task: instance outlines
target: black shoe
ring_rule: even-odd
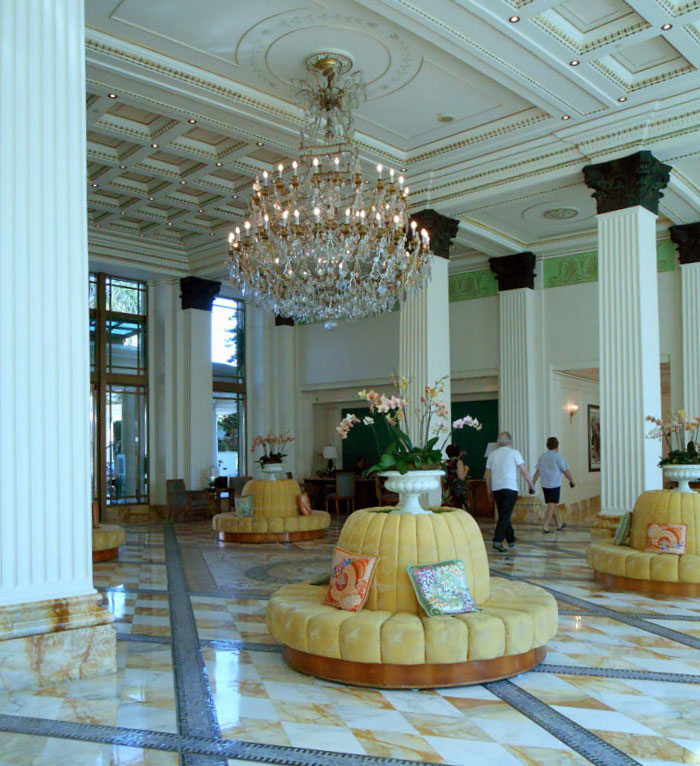
[[[507,549],[502,543],[498,542],[493,542],[493,543],[492,547],[496,550],[503,553],[507,552]]]
[[[562,531],[567,525],[568,524],[564,523],[557,527],[557,531]]]
[[[553,530],[543,528],[542,531],[542,533],[547,534],[549,534],[553,532]]]
[[[515,548],[516,546],[516,542],[514,541],[509,543],[508,544],[508,549],[510,550]]]

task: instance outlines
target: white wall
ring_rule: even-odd
[[[450,349],[452,376],[457,378],[489,375],[496,374],[499,366],[499,319],[498,296],[450,303]]]
[[[323,323],[302,326],[298,327],[299,339],[299,360],[302,391],[322,388],[334,388],[342,385],[360,386],[365,383],[381,383],[389,380],[393,372],[398,370],[399,360],[399,312],[391,312],[381,316],[350,322],[340,322],[334,330],[325,330]]]
[[[548,436],[556,436],[560,442],[559,452],[566,458],[576,486],[572,490],[565,480],[562,485],[561,503],[570,503],[600,495],[600,472],[588,472],[587,431],[587,417],[588,405],[599,405],[599,386],[597,382],[584,380],[554,371],[551,375],[550,388],[550,406]],[[577,404],[580,410],[572,419],[566,408],[569,403]],[[546,451],[546,443],[541,445],[540,454]],[[530,469],[534,471],[534,464]]]

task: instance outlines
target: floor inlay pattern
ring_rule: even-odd
[[[491,527],[483,525],[493,575],[532,582],[551,591],[561,607],[558,635],[550,642],[545,663],[511,680],[470,687],[417,691],[392,691],[349,687],[298,674],[283,663],[280,646],[266,633],[265,612],[269,595],[282,584],[313,577],[326,571],[343,520],[334,518],[327,538],[304,543],[249,546],[217,543],[207,522],[129,527],[119,559],[94,565],[95,583],[115,617],[118,641],[118,671],[114,676],[63,682],[42,690],[0,694],[0,766],[140,766],[203,766],[268,763],[308,766],[351,766],[355,764],[451,764],[469,766],[576,766],[580,764],[666,766],[700,762],[700,599],[659,597],[613,591],[594,582],[584,559],[589,530],[577,525],[544,537],[536,524],[517,523],[518,547],[505,555],[490,550]]]

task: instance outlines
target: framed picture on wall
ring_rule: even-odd
[[[596,472],[600,471],[600,409],[598,405],[590,405],[589,403],[587,413],[588,417],[587,422],[588,454],[588,468],[589,472]]]

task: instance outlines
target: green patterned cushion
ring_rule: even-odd
[[[253,515],[253,495],[243,495],[235,497],[235,515],[238,517],[249,517]]]
[[[626,545],[629,541],[632,512],[626,512],[621,517],[614,535],[613,541],[616,546]]]
[[[418,600],[428,616],[447,614],[458,614],[479,611],[472,598],[466,577],[463,560],[459,559],[441,562],[429,565],[409,565],[407,569]]]

